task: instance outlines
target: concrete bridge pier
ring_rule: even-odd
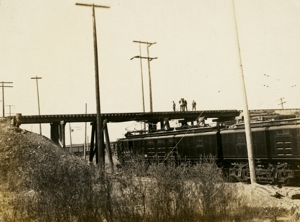
[[[65,121],[61,121],[59,122],[54,122],[50,124],[51,129],[50,130],[50,139],[54,142],[59,145],[63,148],[65,148],[65,127],[66,123]]]

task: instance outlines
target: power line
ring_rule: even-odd
[[[263,74],[265,77],[273,79],[278,81],[282,81],[281,80],[273,77],[267,74]]]
[[[281,90],[289,88],[293,88],[297,86],[298,85],[292,85],[286,86],[279,88],[270,87],[269,85],[263,84],[261,84],[265,87],[270,88],[277,90]],[[270,78],[277,81],[282,82],[281,79],[275,78],[267,74],[263,74],[265,77]],[[283,85],[287,85],[289,84],[285,84]]]

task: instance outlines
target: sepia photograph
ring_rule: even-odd
[[[0,222],[50,222],[55,221],[76,222],[251,222],[300,221],[300,101],[298,97],[300,93],[300,0],[69,0],[65,1],[55,0],[0,0],[0,205]]]

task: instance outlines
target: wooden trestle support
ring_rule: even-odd
[[[51,132],[50,137],[52,141],[59,145],[63,148],[65,148],[65,127],[66,123],[65,121],[61,121],[59,122],[55,122],[51,123]],[[105,147],[108,158],[109,164],[111,168],[111,172],[113,172],[113,162],[111,149],[109,135],[107,122],[106,118],[103,122],[103,126],[101,134],[101,141],[104,146],[104,134],[105,136],[105,140],[106,142],[104,147]],[[98,152],[96,134],[97,136],[97,131],[96,122],[92,122],[91,125],[92,125],[90,146],[90,150],[89,161],[93,161],[94,156],[96,156],[96,163],[99,163]]]
[[[101,141],[103,144],[107,153],[107,155],[110,167],[111,167],[111,172],[113,172],[114,171],[112,155],[110,143],[108,128],[107,124],[107,120],[106,119],[103,121],[103,125],[101,135]],[[97,139],[97,127],[96,122],[92,122],[91,125],[92,125],[91,136],[90,149],[90,153],[89,160],[92,162],[95,155],[96,153],[96,163],[99,163],[98,152]],[[106,140],[105,147],[104,144],[104,139],[103,132],[105,136],[105,142]]]

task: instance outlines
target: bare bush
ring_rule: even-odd
[[[268,215],[275,219],[281,209],[273,208],[264,209],[247,205],[248,199],[234,191],[237,187],[233,184],[229,185],[224,182],[222,172],[214,162],[213,158],[203,159],[195,164],[183,164],[179,166],[174,163],[148,165],[141,157],[135,157],[129,166],[124,166],[115,176],[106,172],[104,167],[79,162],[76,164],[63,160],[57,162],[55,170],[50,170],[41,163],[35,170],[24,173],[28,176],[23,185],[29,189],[20,193],[14,202],[15,209],[13,217],[19,221],[92,221],[103,221],[116,222],[139,221],[143,222],[160,221],[193,221],[238,221],[249,220]]]
[[[122,172],[115,178],[115,188],[114,197],[116,201],[114,206],[115,210],[115,214],[114,217],[115,221],[144,221],[146,216],[146,193],[148,188],[149,180],[145,177],[147,170],[147,165],[141,156],[136,156],[132,158],[131,162],[122,168]]]

